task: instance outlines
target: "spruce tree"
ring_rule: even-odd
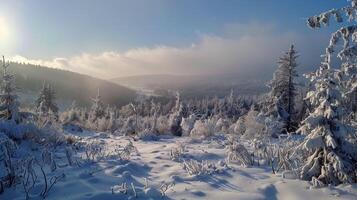
[[[179,92],[177,92],[176,95],[176,102],[174,107],[173,112],[170,116],[169,123],[171,133],[176,136],[182,136],[182,131],[181,122],[185,112],[186,108],[185,104],[182,103],[181,100]]]
[[[98,92],[96,97],[92,99],[93,104],[92,105],[89,115],[89,119],[92,123],[100,118],[105,117],[105,110],[104,105],[101,98],[99,89],[98,88]]]
[[[58,115],[58,107],[55,101],[56,101],[55,91],[54,91],[53,87],[49,84],[44,83],[39,95],[39,96],[36,101],[36,109],[37,113],[41,116],[47,116],[52,115],[56,117],[57,119]]]
[[[14,82],[14,76],[8,72],[9,63],[6,63],[3,55],[2,64],[3,70],[1,86],[0,91],[0,119],[7,120],[11,120],[17,123],[21,122],[20,121],[18,106],[19,107],[18,97],[16,94],[16,90]]]
[[[357,143],[355,135],[356,131],[345,120],[348,113],[344,104],[346,97],[345,93],[344,82],[350,80],[343,80],[341,74],[344,74],[345,66],[343,65],[338,69],[332,67],[331,61],[338,41],[343,39],[343,49],[336,55],[341,59],[343,63],[349,63],[349,67],[353,67],[356,59],[357,49],[355,37],[357,33],[357,26],[353,25],[352,26],[344,27],[335,32],[332,36],[323,61],[317,71],[308,75],[314,87],[307,95],[306,100],[308,100],[313,108],[313,110],[303,122],[298,131],[307,136],[299,147],[306,150],[310,153],[306,162],[301,171],[301,178],[307,180],[311,180],[315,186],[321,186],[329,184],[351,183],[356,181]],[[340,9],[334,9],[308,19],[308,25],[312,28],[318,28],[322,25],[328,25],[330,17],[334,16],[338,22],[343,22],[342,13],[346,13],[350,20],[357,19],[356,15],[357,7],[357,0],[352,0],[351,5]]]
[[[279,116],[284,122],[286,126],[286,130],[289,132],[295,131],[296,127],[296,123],[294,121],[295,110],[295,106],[296,86],[295,79],[298,75],[296,70],[297,64],[296,60],[298,57],[296,50],[294,49],[294,45],[291,45],[290,49],[279,59],[278,63],[278,67],[274,74],[273,79],[267,84],[271,89],[270,95],[272,106],[271,114],[274,114],[276,118]]]

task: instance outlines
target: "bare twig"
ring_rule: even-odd
[[[137,193],[135,187],[133,183],[131,183],[131,185],[134,195],[135,199],[137,197]]]
[[[163,183],[160,187],[160,189],[162,197],[165,197],[166,196],[166,192],[171,188],[172,189],[175,185],[175,183],[173,182],[171,183]]]

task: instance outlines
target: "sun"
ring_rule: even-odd
[[[9,26],[7,24],[5,19],[1,17],[0,18],[0,42],[5,42],[9,39],[10,35],[10,33]]]
[[[0,16],[0,55],[3,54],[8,54],[12,52],[16,47],[16,39],[15,30],[11,23],[8,19],[3,16]]]

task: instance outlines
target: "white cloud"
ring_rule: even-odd
[[[121,76],[125,76],[147,74],[199,74],[228,73],[235,72],[239,73],[252,72],[265,72],[274,69],[277,58],[287,49],[291,43],[297,44],[298,50],[300,45],[307,51],[309,46],[300,35],[288,32],[280,33],[272,24],[266,24],[252,23],[250,24],[230,24],[225,27],[225,33],[223,36],[209,35],[201,35],[199,41],[185,48],[180,48],[165,46],[159,46],[152,48],[137,48],[122,52],[109,51],[96,54],[91,54],[85,53],[67,58],[57,58],[50,60],[38,60],[30,59],[20,56],[14,56],[12,60],[21,62],[25,62],[68,70],[102,78],[112,78]]]

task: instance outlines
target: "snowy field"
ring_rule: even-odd
[[[306,181],[283,178],[281,173],[273,174],[271,168],[266,165],[247,167],[242,167],[232,162],[226,165],[226,139],[222,135],[203,140],[186,137],[180,138],[169,136],[162,136],[153,140],[135,140],[131,137],[123,136],[112,136],[102,133],[83,132],[78,139],[83,146],[87,147],[87,154],[79,147],[70,152],[72,165],[70,167],[65,147],[58,146],[54,151],[54,159],[57,164],[58,168],[51,173],[50,166],[45,166],[44,170],[48,177],[56,176],[60,177],[48,193],[45,199],[68,199],[72,200],[89,199],[97,200],[132,199],[210,199],[214,200],[249,199],[283,200],[312,199],[330,200],[341,199],[357,199],[357,185],[339,185],[338,187],[314,188]],[[207,171],[197,175],[189,174],[184,167],[184,160],[189,163],[190,160],[207,161]],[[7,189],[0,197],[3,200],[10,200],[25,199],[24,187],[20,184],[15,187]],[[33,148],[30,143],[21,147],[17,153],[23,155],[29,153],[40,155],[45,149]],[[44,186],[43,179],[39,176],[37,183],[30,193],[31,199],[41,199],[38,194],[42,191]],[[130,149],[128,154],[122,153],[124,148]],[[94,151],[88,152],[91,147]]]

